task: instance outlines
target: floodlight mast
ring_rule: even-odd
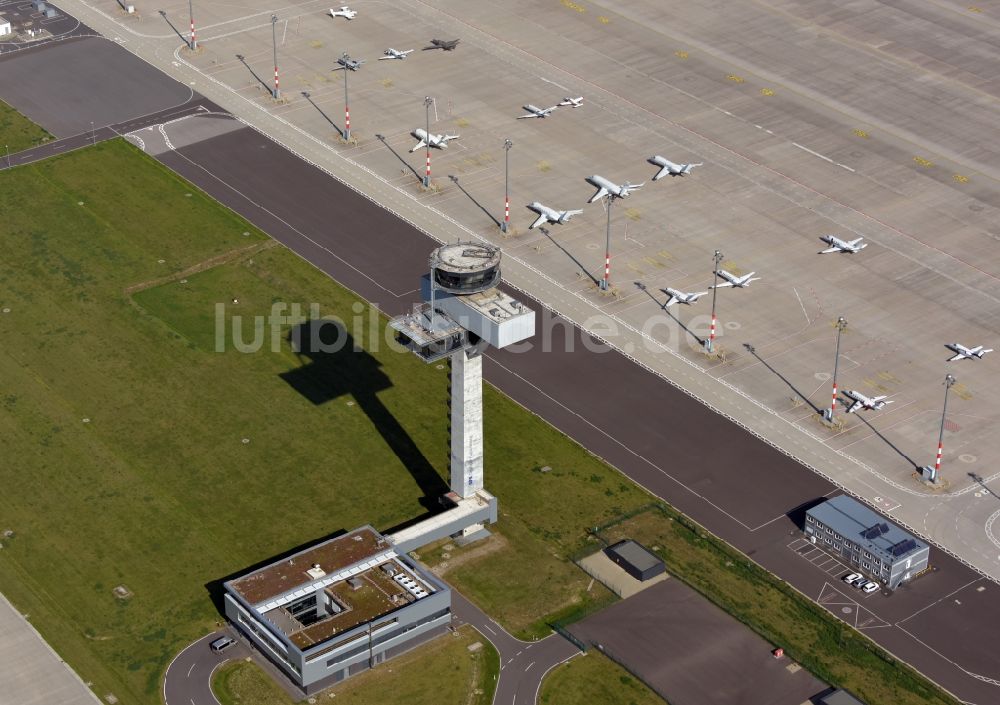
[[[276,15],[272,14],[271,18],[272,30],[273,53],[274,65],[274,82],[273,97],[276,101],[280,98],[279,77],[277,54],[276,31],[276,24],[278,20]]]
[[[841,335],[847,326],[847,320],[841,315],[836,322],[837,332],[835,362],[832,381],[832,395],[831,406],[825,411],[824,415],[825,421],[833,423],[837,400],[837,376],[839,364]]]
[[[945,427],[948,397],[950,388],[956,383],[956,379],[952,374],[947,374],[944,382],[945,390],[943,408],[939,433],[939,438],[935,463],[933,469],[927,466],[923,468],[925,478],[933,483],[939,483],[939,473],[941,465],[943,452],[943,438]]]
[[[711,354],[714,350],[714,343],[716,327],[716,306],[718,286],[719,267],[723,257],[721,251],[715,250],[713,255],[714,261],[713,278],[714,276],[714,284],[713,289],[710,334],[708,338],[705,342],[706,351]]]

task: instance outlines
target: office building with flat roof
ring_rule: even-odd
[[[225,583],[225,611],[228,619],[307,693],[332,684],[394,656],[447,629],[452,618],[449,587],[397,552],[386,539],[369,525],[317,545]]]
[[[823,546],[865,575],[891,589],[925,570],[928,566],[929,546],[851,497],[842,495],[829,499],[806,511],[804,533],[813,543]]]

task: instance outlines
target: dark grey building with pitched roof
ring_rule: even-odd
[[[867,576],[892,590],[928,567],[929,546],[849,496],[841,495],[828,500],[806,511],[804,534],[814,543],[822,545]]]

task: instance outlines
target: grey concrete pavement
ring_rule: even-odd
[[[97,697],[45,641],[31,625],[4,597],[0,595],[0,672],[0,705],[95,705],[101,702]]]

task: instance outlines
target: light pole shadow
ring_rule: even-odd
[[[574,263],[595,285],[599,285],[600,281],[570,252],[562,245],[555,240],[551,235],[547,227],[539,227],[540,232],[544,235]]]
[[[343,139],[345,138],[345,131],[338,126],[311,98],[310,93],[304,91],[300,93],[320,114],[337,132],[339,136]]]
[[[749,343],[744,343],[743,347],[763,365],[776,376],[784,382],[791,390],[814,410],[818,414],[822,414],[823,410],[816,406],[808,397],[799,390],[785,377],[761,357],[757,354],[754,346]]]
[[[654,295],[649,292],[647,287],[642,282],[636,281],[635,286],[642,291],[661,308],[661,310],[677,323],[682,329],[697,341],[699,345],[704,346],[705,340],[701,338],[680,321],[679,317],[673,314],[666,305],[666,302],[661,303]]]
[[[382,134],[376,134],[375,137],[386,146],[393,155],[405,166],[411,171],[421,184],[423,183],[423,176],[419,174],[415,168],[411,165],[397,152],[390,146]]]
[[[501,221],[492,215],[489,210],[474,198],[459,182],[459,178],[454,175],[449,175],[448,177],[459,189],[465,195],[481,210],[495,223],[497,227],[501,227]]]
[[[917,470],[921,467],[873,426],[867,419],[860,415],[856,415],[859,420],[863,423],[880,439],[903,458]],[[852,403],[852,400],[846,399],[841,400],[846,404]]]

